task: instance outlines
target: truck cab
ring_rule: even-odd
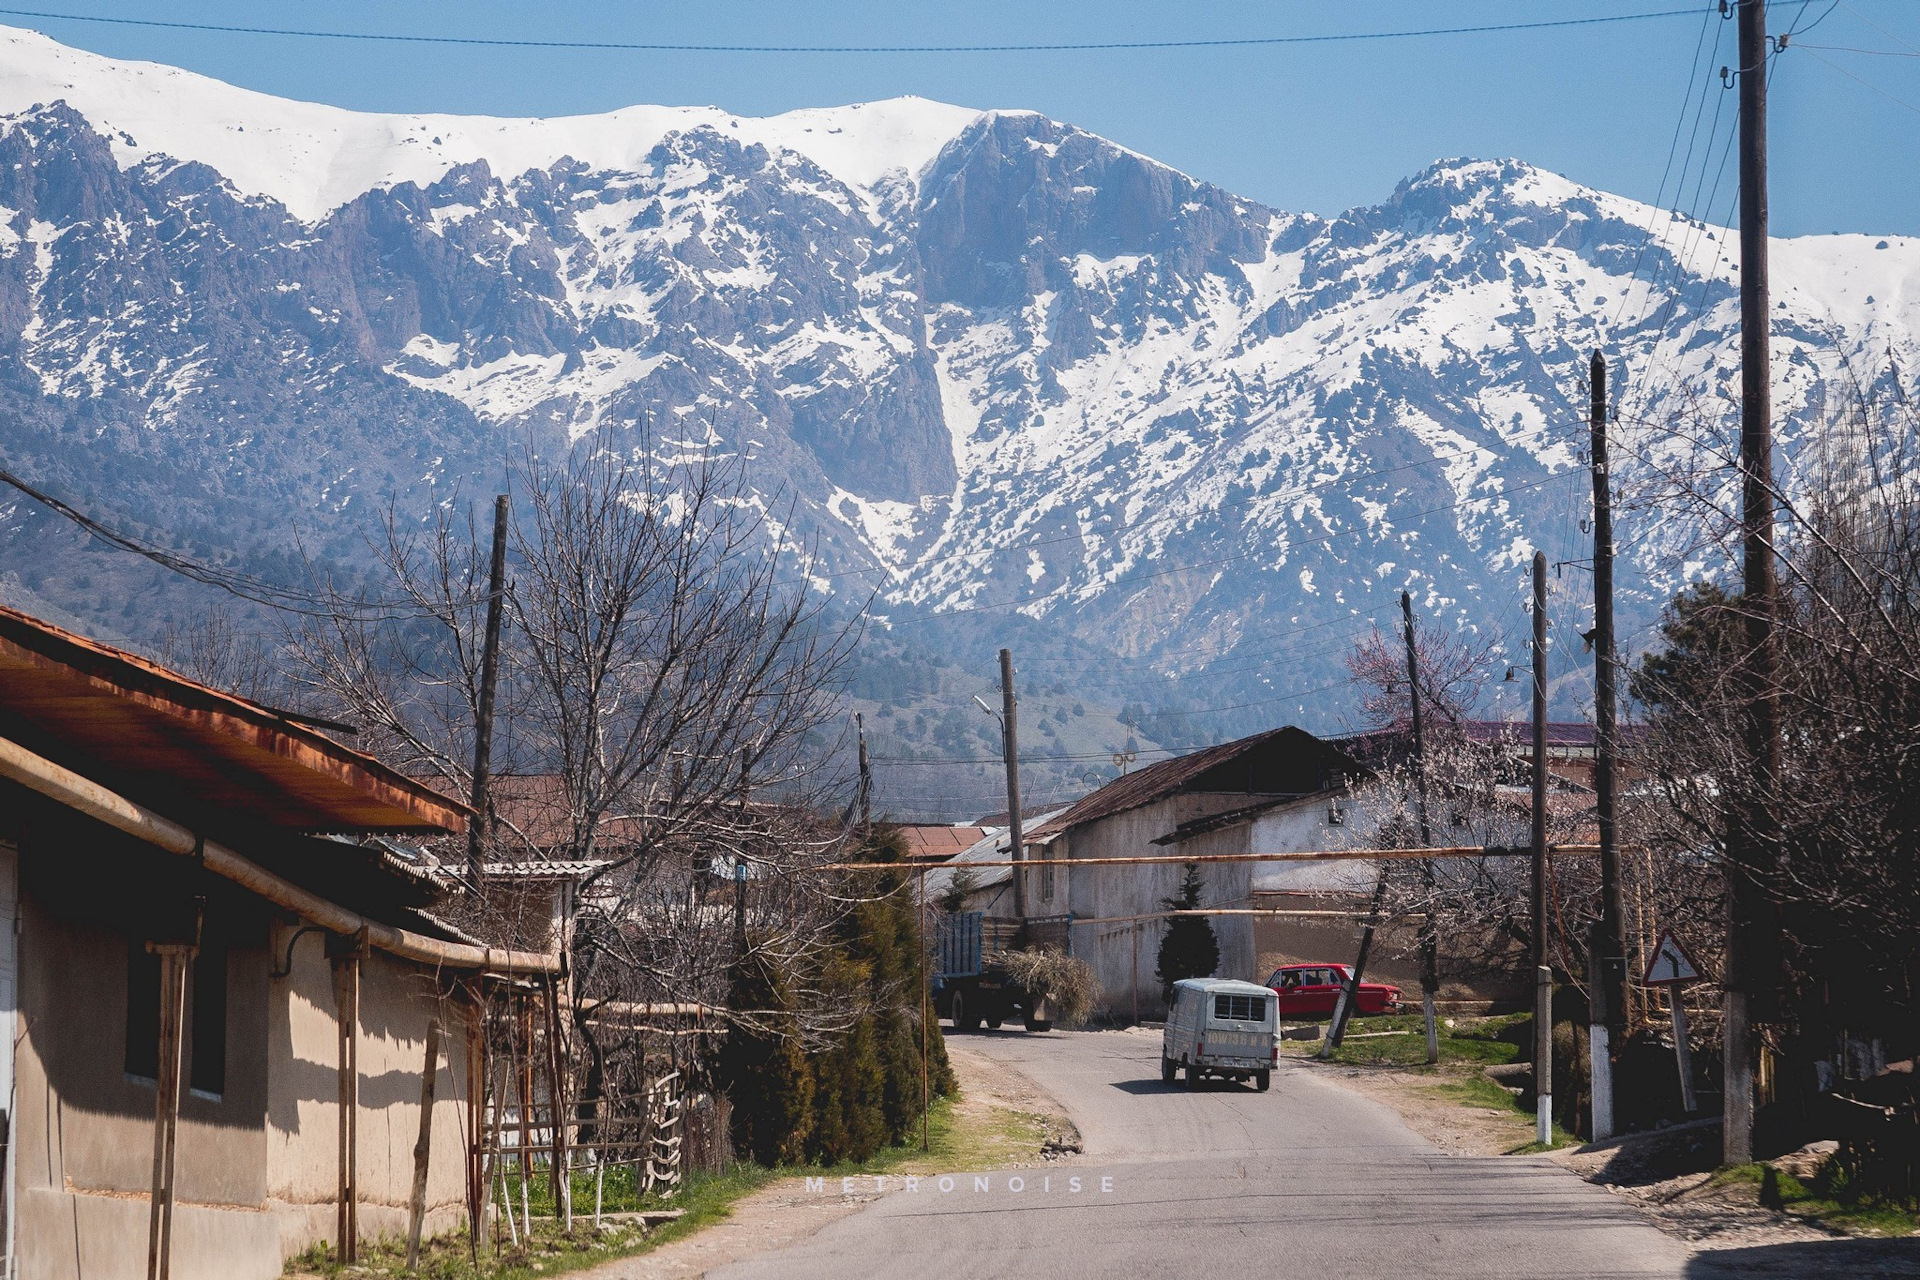
[[[1276,1013],[1276,992],[1264,986],[1236,980],[1187,979],[1176,982],[1163,1034],[1162,1083],[1172,1084],[1183,1070],[1187,1088],[1194,1089],[1205,1076],[1241,1081],[1252,1080],[1260,1092],[1269,1089],[1271,1072],[1278,1059],[1279,1040]]]

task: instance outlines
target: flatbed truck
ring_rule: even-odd
[[[985,917],[981,912],[946,912],[937,918],[932,993],[936,1016],[948,1019],[956,1033],[978,1032],[982,1025],[997,1031],[1007,1021],[1019,1020],[1029,1032],[1045,1032],[1052,1028],[1052,1015],[1046,1000],[1031,993],[1008,973],[997,957],[1008,951],[1021,926],[1018,920]]]

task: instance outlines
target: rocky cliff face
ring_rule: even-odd
[[[660,447],[743,456],[765,500],[793,504],[789,537],[818,544],[828,587],[920,637],[1008,632],[1116,664],[1087,677],[1112,683],[1214,673],[1185,699],[1298,719],[1354,634],[1412,589],[1423,610],[1461,626],[1519,635],[1519,575],[1536,544],[1560,560],[1583,555],[1585,358],[1602,344],[1628,373],[1620,403],[1628,496],[1656,464],[1712,447],[1669,431],[1678,405],[1705,404],[1707,436],[1731,420],[1714,396],[1735,374],[1737,264],[1724,232],[1509,161],[1438,163],[1378,205],[1329,218],[1282,213],[1236,197],[1081,130],[1029,113],[979,113],[908,100],[762,120],[651,108],[573,123],[370,117],[262,98],[164,69],[114,63],[15,34],[0,40],[0,391],[5,465],[115,521],[279,574],[362,564],[366,517],[491,492],[506,456],[608,423],[648,422]],[[1920,324],[1920,243],[1825,236],[1778,245],[1776,350],[1789,465],[1805,429],[1844,396],[1836,350],[1911,356]],[[19,504],[3,508],[10,592],[132,632],[161,612],[159,579],[123,579],[107,599],[73,585],[82,563]],[[1634,618],[1711,561],[1686,557],[1698,528],[1629,511]],[[1578,579],[1564,583],[1566,610],[1583,615]]]

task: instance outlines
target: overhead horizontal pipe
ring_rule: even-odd
[[[1300,918],[1363,919],[1369,914],[1363,911],[1241,908],[1192,908],[1186,909],[1106,917],[1072,918],[1066,922],[1071,926],[1122,923],[1167,919],[1184,916],[1238,916]],[[1406,913],[1405,919],[1423,919],[1425,913]]]
[[[801,869],[819,871],[910,871],[918,875],[941,868],[988,869],[1019,867],[1071,867],[1205,863],[1270,863],[1357,860],[1370,861],[1481,857],[1527,857],[1531,851],[1524,847],[1457,846],[1252,854],[1117,856],[1079,858],[976,861],[918,864],[895,862],[830,863]],[[1548,846],[1549,854],[1557,856],[1591,856],[1599,853],[1599,845],[1571,843]]]
[[[0,775],[148,844],[180,856],[197,857],[208,870],[317,925],[341,935],[364,935],[371,946],[405,959],[449,968],[507,974],[559,973],[560,955],[480,946],[445,941],[369,919],[282,878],[214,840],[207,839],[156,812],[11,741],[0,738]]]

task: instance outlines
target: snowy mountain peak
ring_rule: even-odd
[[[1325,686],[1349,637],[1411,589],[1426,616],[1469,630],[1509,630],[1531,550],[1577,560],[1588,490],[1578,454],[1588,353],[1607,349],[1622,392],[1620,483],[1626,491],[1726,424],[1671,428],[1678,414],[1716,415],[1737,359],[1737,247],[1723,229],[1610,195],[1516,159],[1438,161],[1376,205],[1328,218],[1280,213],[1046,116],[904,99],[751,118],[712,108],[631,107],[599,116],[530,120],[362,113],[271,98],[170,68],[114,61],[0,30],[0,409],[9,466],[208,556],[247,547],[264,574],[289,541],[288,512],[345,563],[365,555],[359,513],[491,492],[504,447],[576,438],[599,424],[654,423],[662,446],[741,458],[786,547],[817,549],[821,589],[936,633],[1119,656],[1144,670],[1239,681],[1199,696],[1268,723],[1284,690]],[[1775,248],[1775,352],[1785,469],[1829,406],[1852,402],[1837,351],[1861,362],[1861,377],[1920,364],[1920,240],[1850,236],[1781,241]],[[1677,518],[1640,528],[1623,497],[1623,627],[1708,565],[1696,526]],[[46,601],[54,611],[122,599],[129,616],[164,616],[154,600],[79,590]],[[47,590],[87,575],[69,565]]]
[[[893,170],[914,178],[980,111],[914,97],[750,118],[715,107],[634,106],[596,115],[548,119],[360,112],[273,97],[166,65],[112,59],[60,44],[37,32],[0,26],[0,116],[63,100],[110,140],[123,167],[157,155],[204,163],[222,174],[241,194],[275,199],[302,221],[313,222],[368,190],[409,182],[427,186],[458,166],[484,160],[503,179],[573,158],[593,169],[632,170],[641,167],[649,150],[670,134],[706,126],[741,142],[797,152],[851,188],[869,188]]]

